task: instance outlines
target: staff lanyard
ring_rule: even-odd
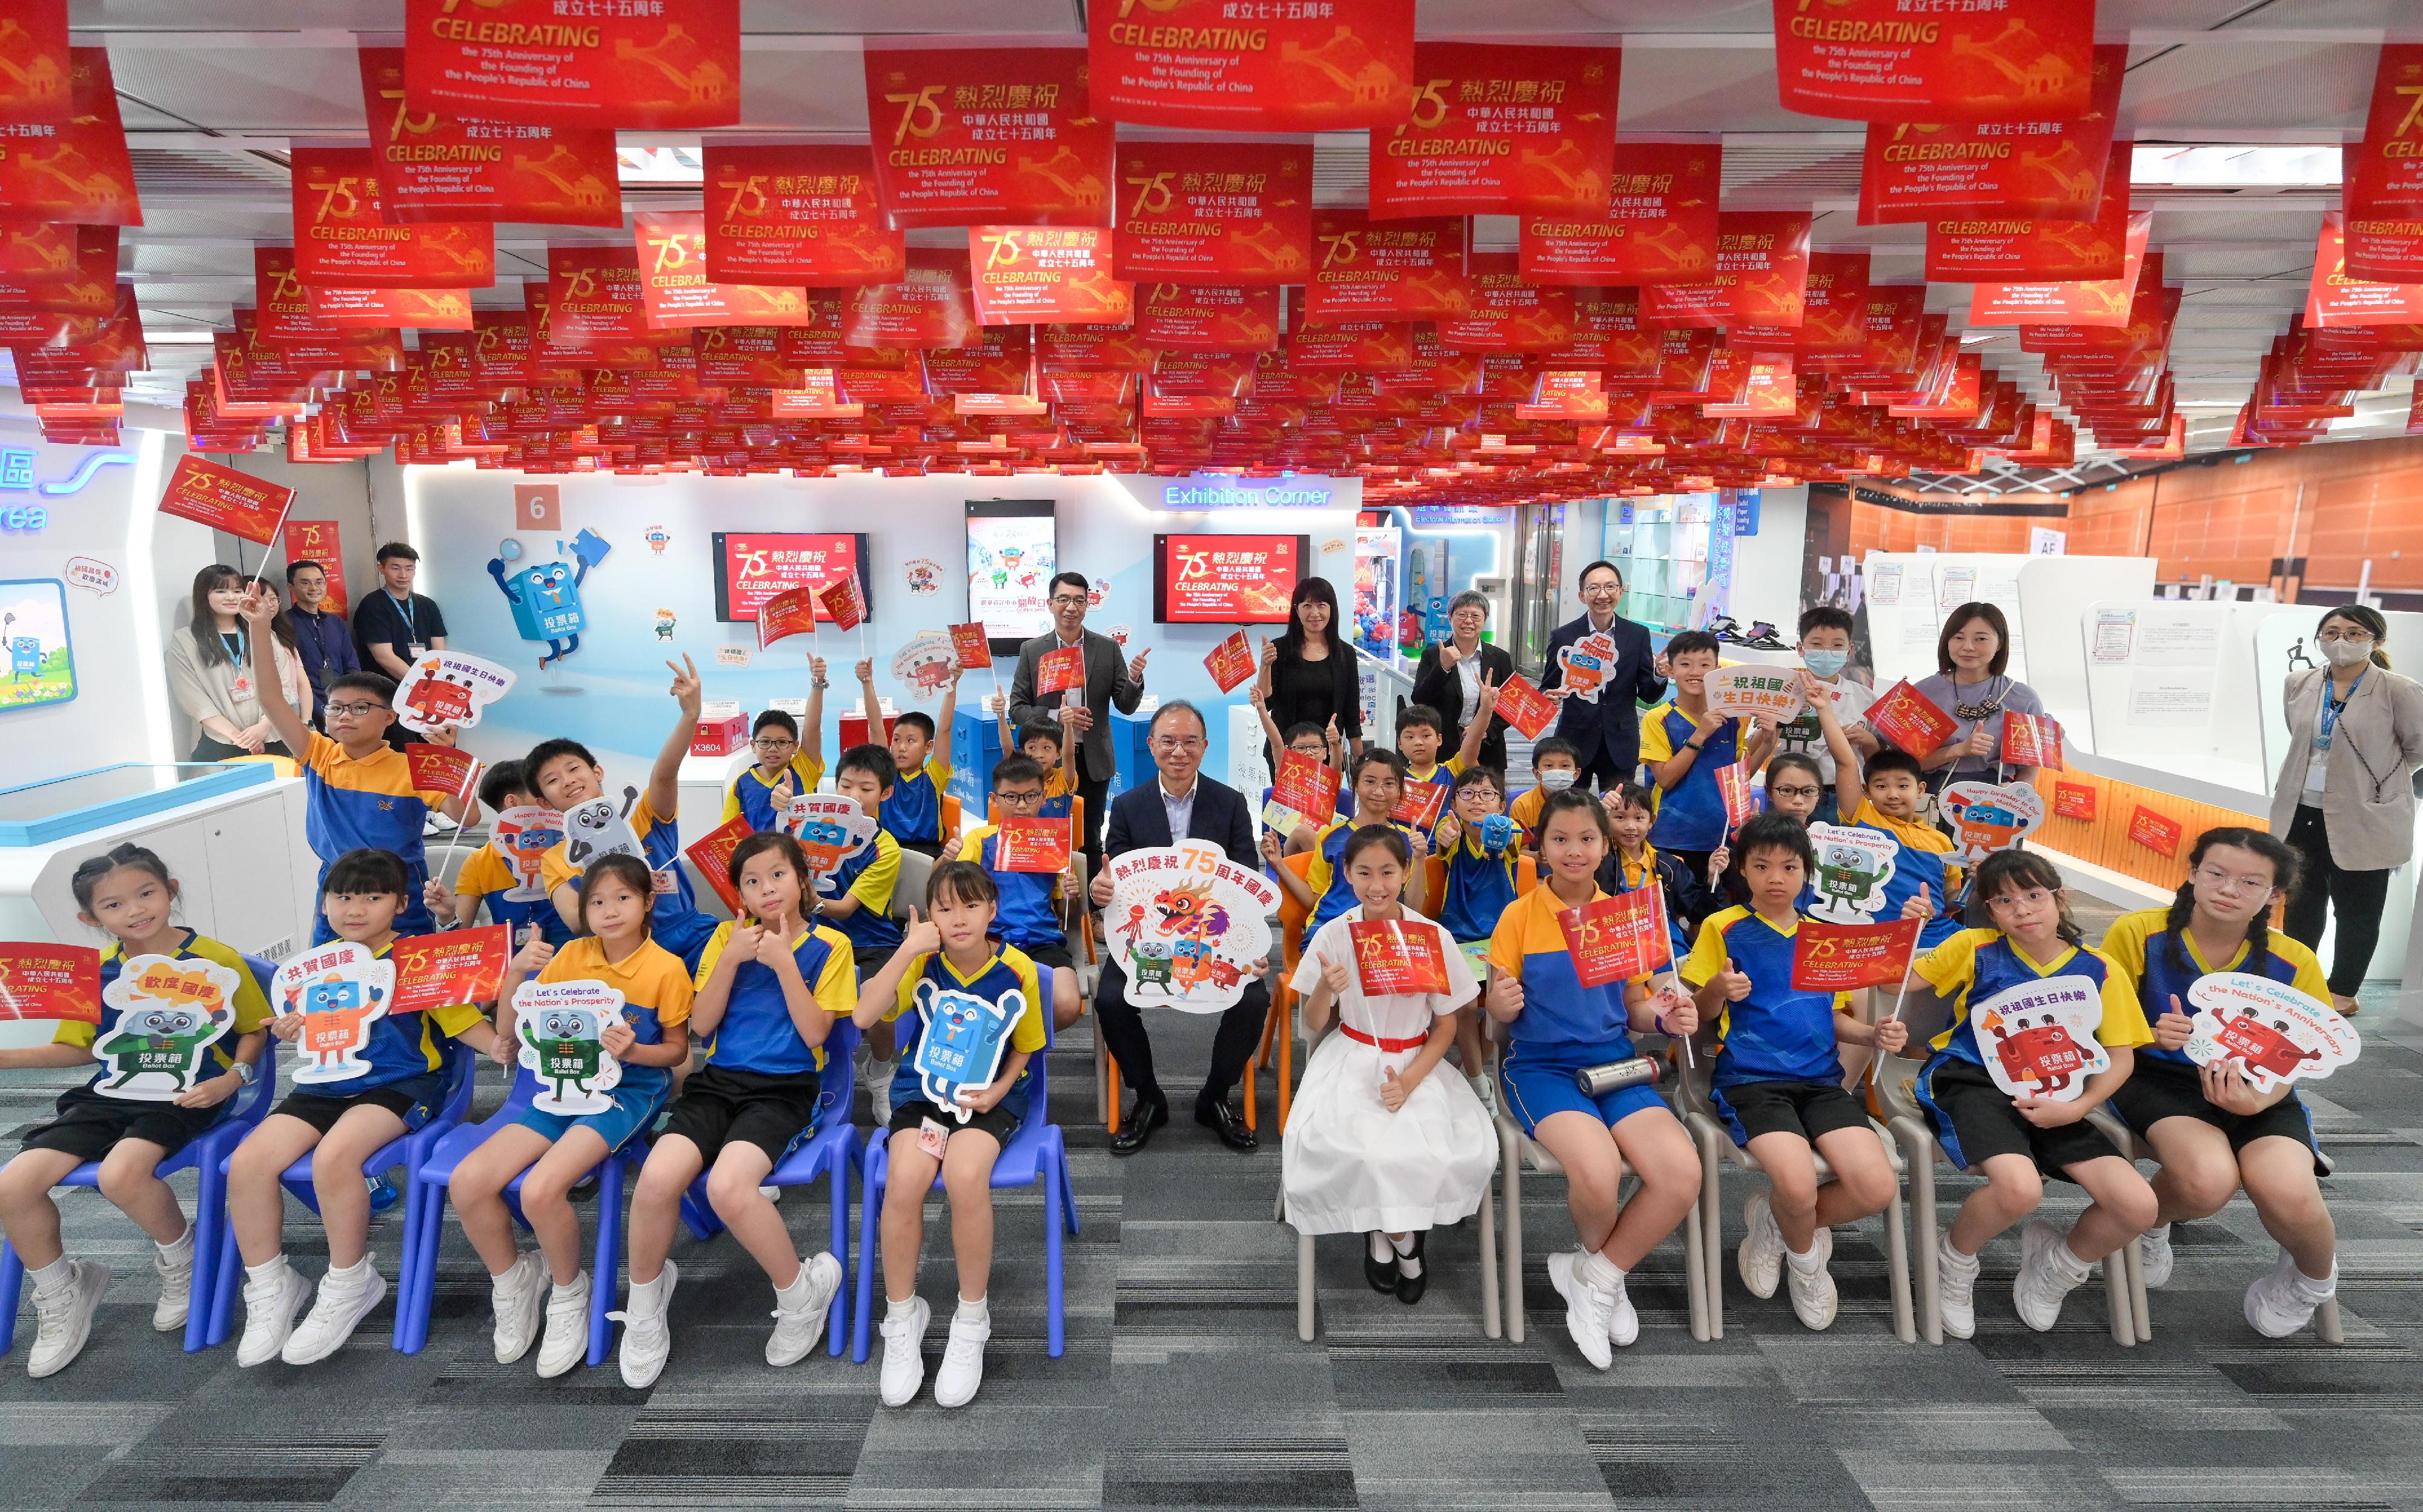
[[[2317,744],[2326,751],[2333,743],[2336,726],[2347,705],[2360,689],[2365,676],[2369,669],[2361,672],[2351,685],[2346,697],[2334,701],[2332,694],[2332,686],[2326,676],[2324,683],[2320,735]]]
[[[248,665],[248,634],[245,631],[239,630],[234,632],[219,631],[223,646],[229,653],[232,661],[240,671]]]
[[[407,644],[418,644],[416,607],[410,595],[400,600],[390,591],[383,590],[407,628]]]

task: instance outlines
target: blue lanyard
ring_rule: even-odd
[[[417,625],[416,607],[410,595],[399,601],[390,591],[383,590],[407,628],[407,645],[417,641]]]
[[[2334,702],[2332,695],[2332,686],[2326,676],[2324,686],[2324,698],[2320,715],[2320,728],[2317,745],[2323,749],[2329,749],[2333,742],[2335,727],[2348,703],[2360,688],[2368,668],[2351,684],[2346,697]]]

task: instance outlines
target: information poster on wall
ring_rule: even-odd
[[[1020,644],[1052,628],[1049,603],[1050,582],[1058,568],[1053,504],[1049,501],[969,501],[967,506],[968,618],[984,624],[994,652],[1014,652]]]

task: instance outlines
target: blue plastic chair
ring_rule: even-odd
[[[155,1174],[164,1178],[190,1169],[199,1170],[199,1187],[193,1222],[195,1246],[194,1303],[189,1312],[183,1344],[186,1353],[206,1347],[210,1294],[226,1222],[224,1159],[275,1106],[277,1091],[277,1042],[273,1038],[265,1049],[256,1081],[230,1099],[231,1111],[209,1130],[155,1167]],[[12,1349],[25,1268],[11,1247],[0,1240],[0,1356]],[[59,1184],[61,1187],[98,1187],[100,1162],[81,1164]],[[244,958],[264,995],[269,995],[277,965],[248,955]]]
[[[418,1353],[426,1345],[449,1188],[457,1166],[495,1132],[517,1119],[543,1089],[528,1068],[520,1068],[504,1106],[480,1124],[458,1127],[437,1142],[413,1173],[414,1184],[420,1188],[421,1213],[399,1299],[394,1345],[399,1352]],[[587,1362],[592,1368],[606,1361],[613,1329],[607,1316],[618,1289],[624,1237],[624,1195],[627,1176],[644,1157],[648,1140],[644,1134],[601,1161],[590,1173],[598,1181]],[[505,1190],[505,1199],[516,1221],[523,1221],[518,1201],[524,1176],[518,1174]]]
[[[782,1187],[812,1186],[820,1176],[830,1176],[831,1249],[843,1267],[843,1281],[831,1304],[827,1327],[829,1356],[840,1356],[847,1315],[849,1251],[847,1212],[849,1184],[863,1158],[863,1138],[852,1121],[855,1070],[852,1057],[861,1034],[850,1018],[838,1018],[824,1043],[827,1064],[820,1079],[815,1126],[816,1133],[794,1145],[761,1185]],[[706,1240],[724,1228],[706,1197],[706,1172],[703,1172],[685,1196],[681,1218],[696,1237]]]
[[[483,1057],[462,1041],[450,1041],[442,1069],[443,1089],[438,1108],[425,1124],[377,1148],[362,1162],[361,1171],[366,1180],[397,1168],[415,1169],[443,1137],[459,1126],[469,1108],[476,1084],[476,1073]],[[239,1276],[243,1269],[231,1221],[225,1224],[211,1298],[207,1345],[222,1345],[232,1330]],[[281,1185],[317,1213],[314,1152],[308,1152],[281,1173]],[[416,1234],[425,1205],[416,1188],[406,1186],[400,1271],[414,1251]],[[401,1311],[404,1281],[399,1277],[398,1306]],[[221,1163],[222,1175],[232,1152]]]
[[[1021,1125],[1003,1150],[992,1170],[990,1186],[996,1190],[1039,1186],[1044,1190],[1047,1303],[1047,1355],[1058,1359],[1065,1351],[1062,1234],[1077,1234],[1080,1227],[1071,1188],[1062,1129],[1049,1121],[1047,1058],[1054,1039],[1051,1015],[1053,967],[1036,966],[1047,1042],[1043,1053],[1029,1059],[1029,1080]],[[853,1332],[853,1361],[863,1363],[869,1356],[880,1217],[888,1173],[888,1130],[878,1129],[870,1137],[863,1162],[860,1245]],[[933,1188],[942,1187],[939,1171]]]

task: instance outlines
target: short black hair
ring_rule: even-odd
[[[1670,664],[1680,656],[1695,652],[1703,652],[1721,660],[1721,646],[1713,634],[1703,630],[1686,630],[1672,636],[1665,647],[1665,654]]]
[[[1802,613],[1797,623],[1797,636],[1804,640],[1814,629],[1837,629],[1847,635],[1856,635],[1855,620],[1848,611],[1833,605],[1818,605]]]
[[[357,671],[340,675],[330,682],[327,692],[330,697],[342,691],[359,691],[372,694],[381,705],[391,706],[396,690],[396,682],[382,674],[367,671]]]
[[[769,726],[779,728],[796,740],[800,734],[800,727],[796,718],[786,711],[777,708],[768,708],[756,716],[752,725],[752,736],[756,736]]]
[[[1031,783],[1040,786],[1044,781],[1044,773],[1040,763],[1021,755],[1012,755],[996,763],[990,774],[990,788],[997,791],[1006,784],[1020,783]]]
[[[554,760],[569,755],[585,765],[594,769],[600,765],[589,748],[580,742],[568,738],[558,737],[541,740],[522,760],[531,782],[536,783],[547,765]]]
[[[390,541],[380,546],[375,554],[375,561],[382,565],[392,559],[399,558],[415,562],[420,561],[420,554],[409,544],[399,541]]]
[[[1459,793],[1468,788],[1486,782],[1502,795],[1506,789],[1505,778],[1499,769],[1484,764],[1474,764],[1456,775],[1453,782],[1453,790]]]
[[[1638,782],[1625,781],[1609,789],[1609,793],[1623,804],[1655,814],[1657,801],[1649,788]]]
[[[586,909],[595,891],[607,879],[619,880],[630,890],[643,897],[652,897],[654,887],[654,874],[648,863],[641,857],[626,852],[618,852],[594,860],[589,864],[578,883],[577,914],[581,935],[594,935],[594,931],[588,923]],[[653,938],[653,910],[652,906],[641,912],[642,936]]]
[[[1783,752],[1771,756],[1764,772],[1767,785],[1771,788],[1777,772],[1783,769],[1805,770],[1821,789],[1826,786],[1823,769],[1813,756],[1802,752]]]
[[[1439,711],[1428,706],[1417,704],[1408,704],[1399,710],[1396,723],[1400,734],[1409,727],[1428,727],[1444,738],[1447,724]]]
[[[322,571],[325,576],[325,570],[322,564],[315,560],[307,558],[291,561],[284,570],[285,581],[291,585],[299,572],[306,569]]]
[[[803,849],[787,830],[777,829],[752,834],[740,840],[728,858],[726,877],[736,892],[748,861],[770,850],[782,853],[805,889],[808,883],[809,870]]]
[[[881,789],[888,792],[898,783],[898,769],[886,746],[865,743],[848,748],[841,754],[834,770],[835,780],[854,771],[875,776]]]
[[[1051,720],[1036,720],[1016,728],[1014,738],[1018,748],[1021,753],[1029,743],[1037,740],[1048,740],[1056,746],[1065,748],[1065,739],[1062,726]]]
[[[506,801],[515,792],[527,793],[531,791],[527,767],[523,761],[509,759],[493,764],[481,779],[478,795],[481,805],[492,815],[509,806]]]
[[[936,864],[929,874],[925,901],[929,913],[938,899],[946,899],[959,904],[998,903],[1000,896],[998,885],[990,871],[974,861],[954,860]]]
[[[906,728],[919,731],[924,739],[930,743],[936,737],[936,724],[931,716],[920,710],[909,710],[898,715],[892,724],[895,729]]]
[[[1814,851],[1806,827],[1798,820],[1787,815],[1767,813],[1755,816],[1742,825],[1733,848],[1738,865],[1744,867],[1752,855],[1761,851],[1782,850],[1797,858],[1807,872],[1814,869]]]
[[[1620,585],[1625,581],[1622,568],[1614,562],[1599,558],[1585,565],[1576,579],[1577,588],[1580,583],[1585,582],[1591,574],[1598,569],[1605,568],[1614,573]]]
[[[1053,575],[1047,586],[1047,598],[1064,584],[1071,585],[1086,595],[1090,602],[1092,589],[1090,581],[1084,574],[1072,571],[1065,571]]]
[[[1542,761],[1548,757],[1560,756],[1574,762],[1577,770],[1580,763],[1578,747],[1571,741],[1559,737],[1551,737],[1536,741],[1532,747],[1531,757],[1533,768],[1536,772]]]
[[[1176,699],[1162,704],[1152,713],[1148,725],[1148,736],[1157,734],[1159,724],[1166,718],[1175,714],[1183,714],[1195,718],[1208,740],[1208,719],[1197,706],[1185,699]]]
[[[369,848],[358,848],[340,854],[330,866],[320,890],[323,897],[335,894],[391,894],[409,901],[411,896],[409,873],[404,862],[391,851]]]
[[[1290,748],[1299,740],[1308,736],[1322,740],[1326,749],[1327,733],[1322,725],[1307,721],[1301,721],[1284,730],[1283,740]]]
[[[1924,783],[1925,774],[1918,757],[1906,751],[1888,745],[1876,754],[1867,757],[1864,764],[1863,782],[1872,781],[1879,775],[1892,772],[1904,772]]]
[[[1359,852],[1376,846],[1386,851],[1402,867],[1409,867],[1411,863],[1410,846],[1404,835],[1393,825],[1382,821],[1354,827],[1345,841],[1340,865],[1350,867]]]
[[[1366,747],[1352,764],[1350,783],[1358,783],[1361,772],[1370,765],[1379,764],[1386,767],[1393,777],[1402,784],[1407,776],[1404,760],[1395,751],[1374,745]]]

